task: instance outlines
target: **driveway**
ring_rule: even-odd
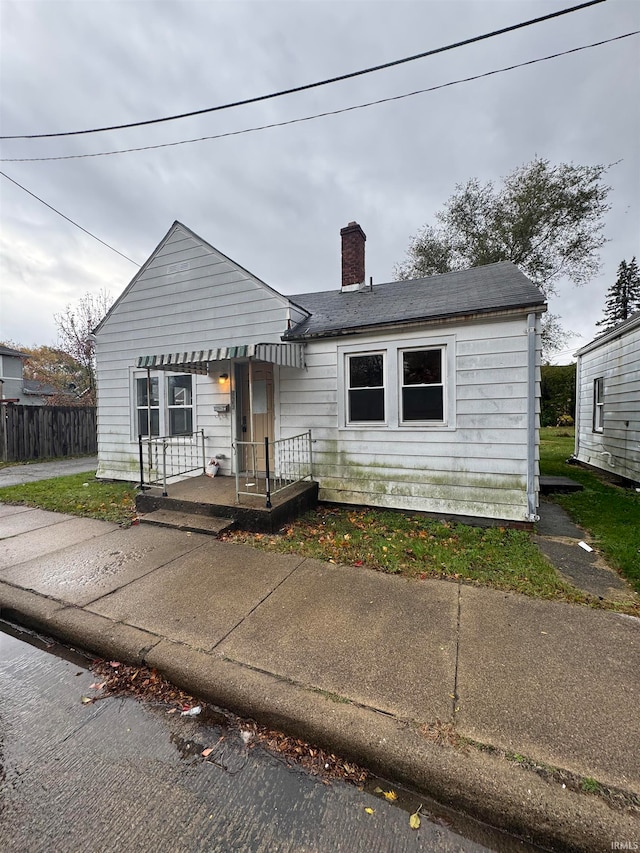
[[[0,487],[19,485],[66,475],[84,472],[95,474],[97,467],[97,456],[86,456],[77,458],[61,459],[47,462],[12,465],[6,468],[0,469]]]

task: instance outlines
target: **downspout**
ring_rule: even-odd
[[[579,454],[580,446],[580,411],[581,389],[581,374],[582,358],[579,354],[577,357],[576,372],[575,399],[574,426],[575,430],[574,443],[574,458],[577,459]]]
[[[537,340],[536,323],[537,319],[536,314],[532,312],[527,315],[528,358],[527,363],[528,374],[527,379],[527,503],[528,521],[535,522],[539,520],[537,513],[537,498],[535,486],[536,464],[535,454],[536,450],[536,347]]]

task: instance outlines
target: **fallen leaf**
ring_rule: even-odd
[[[420,805],[415,813],[411,815],[409,820],[410,826],[413,830],[417,830],[420,826],[421,822],[419,814],[422,805]]]
[[[207,757],[213,752],[213,748],[206,748],[206,749],[202,751],[201,755],[206,758]]]
[[[119,668],[123,665],[119,662],[115,661],[110,661],[110,666],[113,668]]]
[[[376,787],[374,790],[374,793],[379,794],[379,793],[383,793],[383,791],[380,787]]]
[[[90,697],[86,696],[82,696],[81,699],[82,704],[92,704],[94,700]]]
[[[384,796],[387,800],[392,802],[397,800],[399,798],[398,797],[397,793],[393,790],[388,790],[390,791],[384,791],[382,792]]]
[[[368,814],[372,815],[376,812],[375,811],[374,809],[369,807],[365,807],[364,811]]]

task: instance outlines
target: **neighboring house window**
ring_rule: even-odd
[[[603,432],[604,424],[604,381],[602,377],[594,379],[594,395],[593,418],[593,430],[597,432]]]
[[[347,390],[348,422],[355,423],[385,422],[384,357],[382,352],[363,355],[351,355],[347,356],[348,367],[347,371],[348,379]]]
[[[137,434],[147,437],[150,435],[155,436],[159,436],[159,425],[160,419],[159,400],[158,377],[153,377],[148,381],[147,377],[136,378],[137,429]],[[149,430],[149,417],[151,420],[151,433]]]
[[[145,437],[162,435],[167,436],[191,435],[193,431],[193,398],[192,375],[182,375],[152,376],[149,381],[146,375],[135,377],[136,436],[141,435]]]
[[[169,435],[183,435],[192,433],[192,377],[187,374],[167,377],[167,400]]]
[[[442,348],[402,351],[401,356],[401,418],[402,423],[413,422],[444,421],[444,361]]]

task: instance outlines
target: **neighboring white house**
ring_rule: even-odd
[[[600,336],[577,352],[575,457],[581,462],[599,468],[635,482],[640,482],[640,312],[637,312],[612,330]]]
[[[286,296],[278,293],[176,221],[96,330],[98,408],[99,478],[138,479],[138,435],[186,435],[204,429],[207,454],[221,459],[221,474],[234,474],[233,441],[289,438],[310,429],[313,443],[313,469],[321,500],[527,523],[535,519],[538,499],[538,454],[540,314],[546,309],[544,296],[512,263],[506,262],[413,281],[366,285],[364,270],[364,232],[355,222],[342,229],[342,286],[326,292]]]

